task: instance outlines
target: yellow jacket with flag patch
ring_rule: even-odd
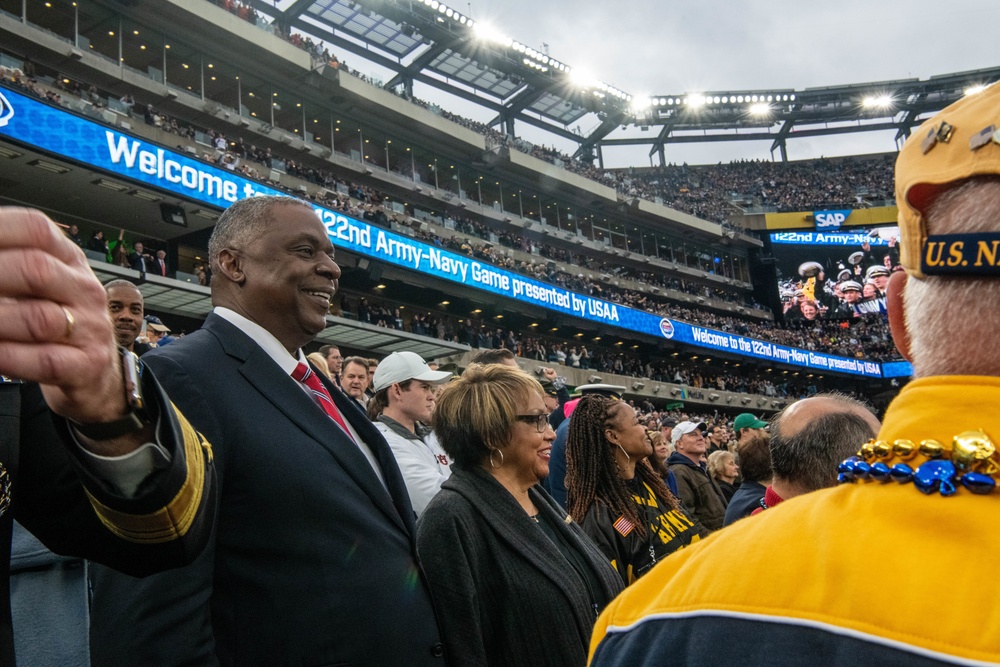
[[[639,510],[639,516],[645,520],[647,528],[645,536],[621,514],[614,511],[601,501],[594,501],[580,525],[620,574],[624,585],[630,585],[668,555],[700,539],[693,520],[684,510],[675,510],[658,498],[651,488],[636,477],[628,483]]]

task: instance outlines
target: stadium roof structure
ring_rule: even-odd
[[[252,0],[258,11],[276,16],[277,21],[386,68],[395,73],[384,87],[411,93],[414,80],[472,102],[496,114],[487,124],[513,135],[515,119],[577,143],[576,157],[590,160],[605,147],[647,145],[664,165],[666,144],[766,140],[787,160],[786,141],[796,138],[893,129],[898,143],[924,118],[981,86],[1000,80],[1000,67],[937,76],[806,89],[740,90],[659,94],[640,99],[605,83],[583,77],[569,65],[507,37],[436,0]],[[585,135],[571,131],[568,127],[593,113],[599,123]],[[635,136],[634,129],[659,131]]]
[[[579,143],[586,139],[566,128],[592,112],[609,121],[612,128],[628,120],[627,104],[632,97],[612,86],[595,81],[583,86],[574,83],[572,67],[500,34],[435,0],[284,0],[276,6],[262,0],[253,0],[259,12],[274,15],[279,24],[295,29],[396,72],[384,87],[394,89],[401,86],[409,95],[416,80],[494,111],[497,115],[488,124],[505,126],[511,135],[515,118]]]
[[[664,144],[727,141],[772,140],[771,151],[780,150],[786,160],[786,141],[795,138],[883,130],[895,130],[897,144],[907,138],[913,128],[929,115],[935,113],[966,95],[978,92],[988,84],[1000,80],[1000,67],[935,76],[922,80],[917,78],[806,89],[739,90],[658,95],[633,103],[633,123],[642,126],[654,125],[661,128],[655,138],[625,139],[601,139],[591,136],[584,143],[601,141],[603,146],[624,145],[651,145],[650,156],[659,151],[662,161]]]

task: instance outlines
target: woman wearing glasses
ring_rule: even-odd
[[[662,478],[646,460],[654,451],[646,429],[639,420],[634,409],[626,403],[595,395],[583,396],[577,405],[570,424],[566,449],[567,463],[566,485],[569,510],[619,573],[623,584],[629,585],[652,568],[660,560],[672,552],[700,539],[693,522]]]
[[[447,385],[439,399],[432,423],[441,445],[454,461],[452,475],[422,514],[417,527],[417,549],[432,591],[449,665],[584,666],[590,634],[598,613],[622,588],[621,581],[596,546],[537,483],[548,474],[548,460],[554,433],[548,425],[541,384],[524,372],[507,366],[472,364],[459,379]]]

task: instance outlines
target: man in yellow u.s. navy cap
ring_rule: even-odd
[[[659,663],[768,665],[977,664],[1000,662],[1000,616],[990,564],[1000,550],[1000,497],[995,485],[1000,475],[1000,410],[1000,332],[996,327],[1000,296],[1000,92],[999,84],[952,104],[922,126],[901,150],[895,167],[902,271],[893,274],[887,289],[890,324],[898,349],[913,363],[913,379],[890,405],[878,436],[840,466],[842,484],[788,501],[752,521],[739,522],[668,558],[609,605],[598,620],[591,646],[591,664],[604,666]]]

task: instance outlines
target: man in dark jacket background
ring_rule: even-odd
[[[676,451],[667,459],[669,470],[675,474],[680,499],[694,520],[699,534],[704,536],[722,527],[726,508],[726,502],[721,490],[708,473],[702,460],[708,447],[708,442],[705,437],[706,425],[702,422],[683,421],[674,427],[671,438]]]

